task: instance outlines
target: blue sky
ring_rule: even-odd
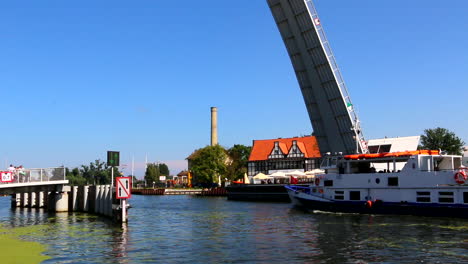
[[[210,144],[210,106],[218,106],[219,134],[220,144],[229,147],[235,144],[252,145],[252,140],[305,135],[312,133],[312,129],[289,58],[265,0],[214,1],[115,1],[0,1],[0,90],[3,96],[2,122],[4,126],[0,148],[1,164],[11,163],[28,167],[79,166],[98,158],[105,160],[107,150],[121,150],[121,163],[130,165],[133,155],[139,168],[143,166],[145,153],[150,161],[167,162],[174,174],[186,167],[185,158],[195,149]],[[420,135],[426,128],[444,127],[454,132],[468,144],[467,106],[468,98],[468,0],[437,1],[433,0],[355,1],[329,0],[315,0],[316,6],[362,123],[366,138],[373,138]],[[142,175],[142,169],[137,169],[137,175]]]

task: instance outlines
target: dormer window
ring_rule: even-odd
[[[274,147],[271,153],[268,158],[272,159],[279,158],[284,158],[285,155],[281,149],[277,140],[275,143],[274,141]]]
[[[287,156],[288,158],[293,157],[304,157],[304,154],[300,149],[297,144],[297,141],[295,140],[293,140],[292,145]]]

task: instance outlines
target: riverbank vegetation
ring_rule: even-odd
[[[169,170],[168,166],[164,163],[148,163],[146,166],[145,177],[144,175],[144,180],[147,184],[145,185],[150,186],[156,186],[161,187],[165,186],[165,182],[161,181],[160,180],[160,176],[164,176],[168,177],[169,175]]]
[[[69,181],[70,185],[76,185],[74,186],[91,184],[98,185],[110,184],[111,182],[112,167],[107,166],[106,162],[105,162],[98,159],[88,165],[82,165],[79,167],[71,169],[66,168],[66,177]],[[114,177],[121,175],[116,168],[114,168]]]
[[[189,167],[194,176],[194,183],[205,186],[211,185],[213,183],[220,183],[219,181],[223,182],[227,180],[231,181],[235,180],[242,179],[245,173],[247,173],[247,165],[251,150],[251,147],[240,145],[235,145],[231,148],[227,149],[219,145],[209,146],[196,150],[188,157]]]

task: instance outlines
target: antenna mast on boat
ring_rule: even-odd
[[[335,59],[312,0],[267,0],[269,6],[282,37],[294,68],[303,96],[320,150],[323,153],[329,152],[334,153],[342,152],[346,154],[356,153],[368,153],[368,148],[362,132],[359,119],[352,103],[344,81]]]

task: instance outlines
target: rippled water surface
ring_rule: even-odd
[[[309,213],[291,208],[291,204],[273,203],[256,203],[228,201],[224,198],[203,198],[187,196],[134,196],[131,200],[130,218],[127,226],[121,227],[99,217],[79,213],[67,214],[47,214],[41,210],[21,209],[10,210],[9,197],[0,197],[0,225],[3,229],[14,230],[28,227],[29,232],[22,231],[20,238],[30,241],[38,242],[48,247],[43,254],[50,257],[45,263],[273,263],[468,263],[468,220],[463,219],[398,216],[345,215],[321,213]]]

